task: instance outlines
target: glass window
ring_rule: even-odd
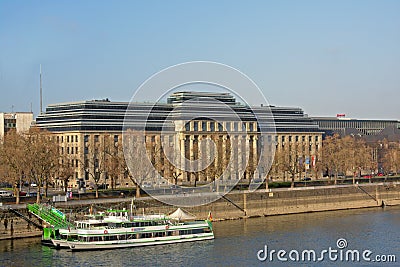
[[[215,130],[215,122],[210,122],[210,131],[214,132]]]

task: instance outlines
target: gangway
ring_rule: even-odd
[[[28,204],[27,207],[29,211],[30,212],[56,229],[64,228],[73,227],[73,224],[68,221],[63,213],[55,208],[49,205],[38,204],[36,203],[34,204]]]

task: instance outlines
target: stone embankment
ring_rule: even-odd
[[[371,184],[340,186],[330,186],[310,188],[279,189],[269,190],[259,190],[254,192],[242,191],[236,191],[228,194],[214,202],[200,206],[183,208],[194,215],[200,219],[206,218],[211,210],[213,221],[232,219],[237,219],[262,216],[280,215],[296,213],[330,211],[334,210],[376,207],[391,205],[400,205],[400,183],[385,184]],[[70,216],[72,220],[87,214],[90,206],[96,210],[103,210],[107,208],[125,208],[130,209],[132,198],[116,198],[112,199],[103,199],[70,201],[63,203],[56,203],[56,207]],[[2,206],[0,212],[0,239],[19,238],[33,236],[40,236],[41,231],[18,216],[7,208],[7,206]],[[171,213],[175,208],[160,201],[149,197],[145,197],[133,200],[136,213]],[[35,219],[33,215],[28,214],[23,204],[15,208],[25,215]],[[189,197],[188,195],[176,195],[165,197],[181,199]]]

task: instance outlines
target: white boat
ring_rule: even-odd
[[[191,216],[179,209],[169,216],[159,214],[132,216],[128,216],[128,210],[114,210],[108,211],[108,215],[100,218],[78,221],[75,222],[76,229],[59,229],[60,238],[51,240],[56,247],[63,248],[69,247],[72,250],[86,250],[109,249],[133,247],[176,243],[203,240],[208,240],[214,238],[212,227],[211,219],[196,221]]]

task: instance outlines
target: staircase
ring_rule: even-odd
[[[15,214],[22,218],[29,223],[40,229],[43,229],[43,226],[34,221],[27,217],[23,214],[16,210],[10,207],[9,210]]]
[[[73,227],[73,223],[72,225],[69,221],[67,221],[65,216],[62,212],[58,210],[53,207],[46,205],[41,205],[36,203],[34,204],[28,204],[27,207],[29,211],[40,219],[51,225],[53,227],[57,229],[64,228]]]

